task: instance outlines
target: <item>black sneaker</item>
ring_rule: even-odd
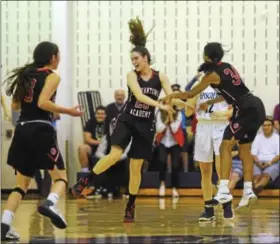
[[[16,241],[20,239],[20,235],[14,231],[12,227],[4,223],[1,223],[1,241]]]
[[[45,200],[38,208],[38,212],[42,215],[48,217],[55,226],[60,229],[65,229],[67,226],[67,224],[65,220],[55,207],[53,203],[49,200]]]
[[[226,219],[230,220],[234,219],[234,216],[232,208],[232,201],[231,201],[227,203],[224,203],[223,206],[223,211],[224,219]]]
[[[87,193],[85,194],[83,194],[85,198],[90,199],[98,199],[102,197],[102,196],[99,191],[98,191],[93,188],[89,188]]]
[[[131,207],[127,206],[125,210],[124,223],[132,223],[134,222],[135,210],[135,205],[134,203]]]
[[[201,214],[199,218],[199,221],[211,221],[215,220],[214,208],[210,208],[212,207],[208,208],[206,206],[204,210]]]
[[[90,179],[90,175],[88,175],[84,177],[79,180],[72,188],[72,192],[73,196],[78,197],[80,197],[81,196],[83,192],[86,187],[89,187]]]

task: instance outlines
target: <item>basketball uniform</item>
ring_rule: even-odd
[[[35,70],[30,75],[32,78],[32,85],[28,95],[21,102],[21,113],[15,129],[15,133],[9,150],[7,163],[17,171],[26,176],[32,177],[38,169],[53,169],[55,165],[59,169],[65,169],[63,159],[57,145],[57,137],[55,128],[52,125],[52,113],[41,109],[37,105],[40,94],[44,86],[46,77],[53,72],[51,70],[42,68]],[[56,94],[54,94],[51,98],[54,102]]]
[[[200,93],[196,103],[196,117],[198,121],[196,129],[195,139],[194,160],[201,162],[209,162],[209,163],[213,162],[213,151],[217,157],[219,154],[219,148],[222,141],[224,132],[228,122],[226,117],[219,119],[211,119],[210,115],[212,112],[225,111],[228,109],[228,105],[226,102],[222,102],[215,104],[211,105],[206,111],[199,109],[200,104],[212,99],[216,98],[218,96],[214,89],[208,86],[205,90]]]
[[[218,94],[223,96],[228,104],[233,104],[233,114],[231,118],[230,123],[227,127],[224,134],[224,139],[227,140],[234,138],[239,141],[240,144],[249,143],[253,141],[260,127],[263,123],[265,119],[266,115],[264,106],[260,98],[253,95],[246,86],[243,81],[238,72],[231,64],[227,63],[220,62],[213,70],[220,76],[220,84],[211,84]]]
[[[115,145],[120,146],[124,151],[132,138],[132,143],[130,149],[128,153],[128,157],[135,159],[143,159],[150,160],[152,156],[152,149],[154,137],[155,129],[154,121],[155,107],[144,104],[138,101],[128,86],[128,99],[121,114],[118,116],[115,128],[112,135],[111,140],[111,145]],[[147,81],[145,81],[141,78],[140,73],[136,72],[137,76],[138,83],[141,88],[143,94],[149,97],[154,100],[158,100],[162,87],[158,71],[152,70],[152,74],[151,78]]]

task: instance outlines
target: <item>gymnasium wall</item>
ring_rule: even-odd
[[[2,79],[8,71],[15,67],[25,64],[27,57],[31,58],[33,49],[39,41],[48,40],[57,42],[61,48],[62,61],[59,68],[62,80],[57,99],[59,103],[67,105],[75,105],[77,101],[77,92],[89,90],[99,90],[102,95],[103,103],[107,104],[113,100],[113,91],[117,88],[126,88],[126,72],[132,69],[129,53],[131,46],[129,42],[128,20],[132,17],[139,16],[144,22],[144,26],[147,31],[155,25],[154,29],[149,36],[147,46],[153,56],[154,68],[166,73],[172,83],[178,83],[183,86],[195,75],[197,67],[202,61],[202,53],[204,45],[209,41],[221,41],[229,51],[224,60],[233,63],[243,77],[245,82],[254,93],[262,98],[267,109],[267,113],[271,115],[274,105],[279,101],[279,3],[275,1],[130,1],[14,1],[1,1],[1,7],[2,53],[1,57],[2,71]],[[75,171],[79,169],[76,148],[82,141],[82,131],[79,119],[71,119],[67,116],[62,116],[62,120],[58,124],[58,129],[60,145],[64,154],[65,141],[69,141],[70,182],[75,178]],[[5,157],[6,144],[1,156]]]

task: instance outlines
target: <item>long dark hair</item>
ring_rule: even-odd
[[[212,43],[207,43],[204,48],[204,55],[211,59],[212,62],[206,62],[201,65],[198,70],[200,72],[202,71],[206,73],[208,72],[212,72],[220,61],[221,61],[226,51],[223,48],[221,43],[215,42],[210,42]]]
[[[142,22],[141,21],[137,16],[135,19],[131,19],[128,24],[129,24],[130,36],[130,41],[135,47],[130,51],[132,52],[136,52],[140,53],[142,57],[147,56],[148,62],[150,65],[151,63],[151,56],[148,50],[145,46],[146,46],[147,38],[150,33],[154,27],[155,26],[152,27],[150,31],[146,34],[145,33]]]
[[[33,62],[25,65],[26,66],[16,68],[12,70],[11,75],[3,82],[6,83],[7,81],[7,85],[6,94],[13,97],[13,101],[17,102],[21,102],[28,93],[31,86],[31,79],[30,75],[38,68],[41,68],[49,64],[50,64],[53,55],[57,56],[59,50],[57,45],[53,43],[49,42],[40,42],[36,47],[33,53]]]

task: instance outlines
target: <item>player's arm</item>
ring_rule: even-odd
[[[66,108],[58,105],[51,101],[51,98],[57,89],[60,82],[60,76],[55,73],[51,73],[53,74],[48,75],[45,81],[45,83],[38,100],[38,107],[42,109],[53,113],[57,113],[68,114],[74,116],[80,116],[83,114],[77,110],[79,106],[72,108]]]
[[[204,90],[211,84],[218,84],[220,83],[220,79],[219,75],[215,72],[212,72],[212,73],[205,75],[197,86],[192,89],[193,90],[183,92],[181,93],[174,93],[170,95],[163,99],[164,100],[169,100],[173,98],[186,99],[195,97],[196,95],[200,93]]]
[[[137,81],[137,77],[135,73],[135,72],[132,71],[127,74],[127,83],[128,87],[129,87],[136,98],[137,100],[145,104],[155,107],[160,107],[160,103],[159,102],[154,100],[143,94],[141,89]]]
[[[172,94],[173,93],[170,83],[169,78],[164,74],[160,72],[159,75],[162,87],[164,91],[167,96]],[[183,101],[180,99],[176,99],[176,98],[171,100],[171,105],[182,106],[186,107],[184,106],[188,105]]]

